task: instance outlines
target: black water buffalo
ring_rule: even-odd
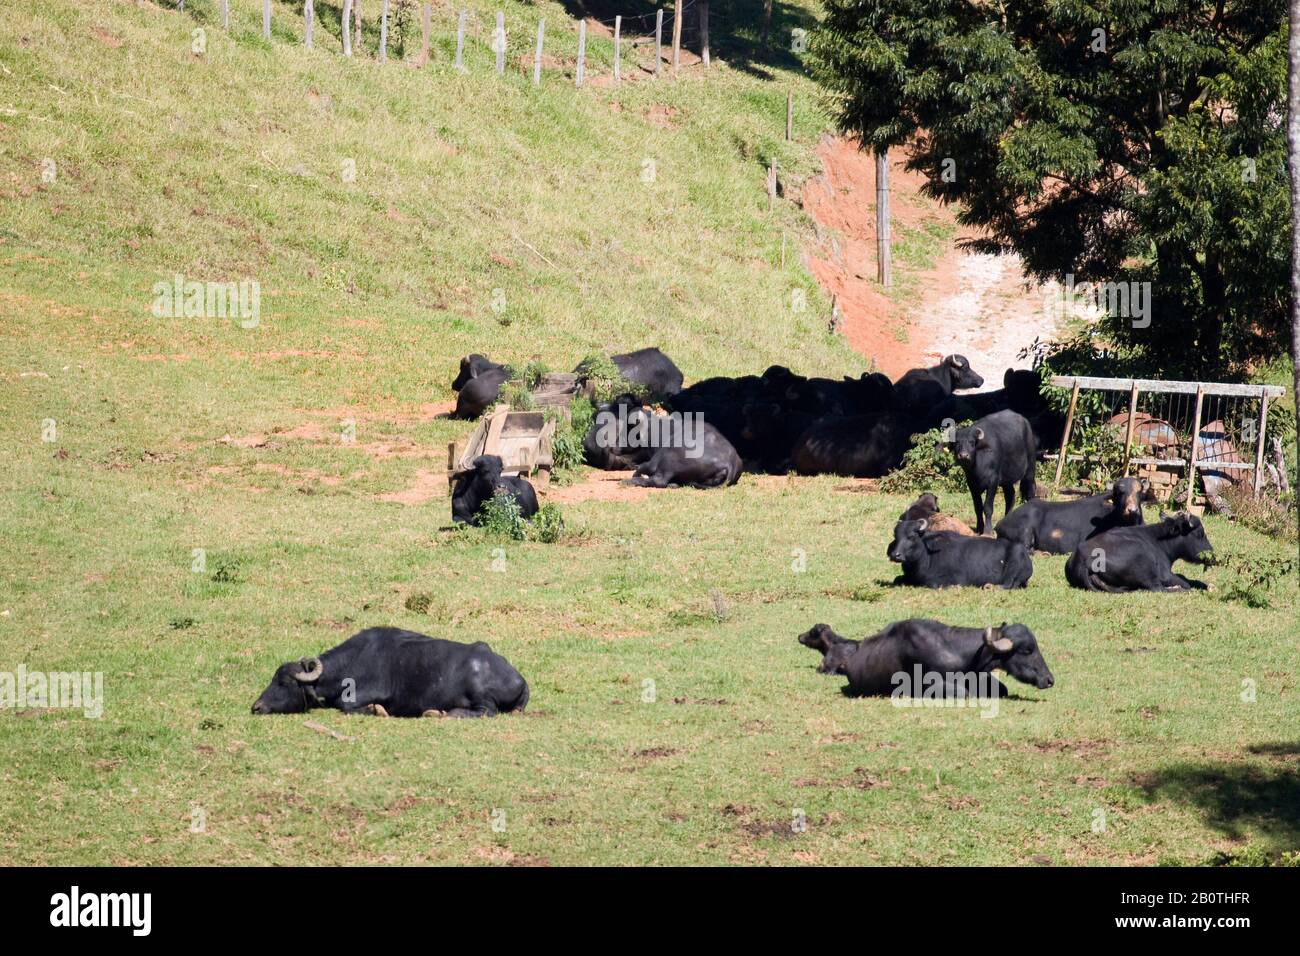
[[[941,511],[937,496],[929,491],[920,495],[899,517],[899,521],[911,521],[928,519]]]
[[[799,643],[820,652],[824,656],[817,668],[818,673],[829,674],[837,673],[839,668],[852,654],[858,647],[860,642],[840,636],[828,624],[820,623],[815,625],[808,631],[798,636]]]
[[[931,588],[993,585],[1008,589],[1025,587],[1033,572],[1030,555],[1023,545],[1014,542],[941,531],[928,531],[929,521],[901,521],[896,524],[894,538],[886,550],[889,559],[902,565],[900,583]]]
[[[459,373],[451,384],[452,391],[458,391],[468,382],[479,375],[490,370],[504,370],[506,366],[493,362],[485,355],[474,353],[461,358]]]
[[[473,469],[457,476],[453,487],[451,507],[453,523],[465,523],[477,526],[481,522],[480,511],[482,505],[499,493],[513,497],[519,504],[521,515],[525,518],[531,518],[538,510],[538,501],[532,485],[525,478],[502,475],[503,461],[498,455],[482,455],[473,460]]]
[[[954,423],[977,419],[1001,410],[1010,409],[1030,418],[1043,412],[1047,406],[1041,392],[1042,379],[1037,371],[1007,369],[1004,374],[1002,389],[990,391],[951,395],[926,411],[924,416],[929,427],[937,427],[946,421]]]
[[[735,448],[718,429],[693,417],[662,416],[666,421],[660,428],[660,435],[650,458],[638,467],[629,484],[660,488],[683,486],[702,488],[720,487],[735,484],[743,470],[743,463]]]
[[[894,395],[898,408],[917,414],[924,413],[945,400],[956,390],[977,388],[983,385],[984,379],[973,370],[964,356],[955,354],[946,357],[936,366],[909,370],[894,384]]]
[[[282,664],[252,707],[253,715],[301,713],[314,708],[335,708],[347,713],[368,713],[381,716],[418,717],[431,714],[458,717],[478,717],[525,709],[530,696],[527,682],[506,659],[494,653],[486,643],[464,644],[430,637],[394,627],[367,628],[317,657]]]
[[[1014,508],[1015,486],[1019,485],[1022,500],[1030,500],[1035,490],[1036,447],[1032,431],[1027,420],[1016,412],[1005,410],[981,418],[972,425],[956,430],[949,446],[966,477],[976,512],[976,532],[980,535],[991,529],[997,490],[1002,487],[1007,514]]]
[[[1054,679],[1029,628],[1019,623],[982,628],[953,627],[932,619],[911,619],[890,624],[879,633],[864,640],[838,671],[849,678],[845,693],[851,696],[897,695],[907,688],[918,697],[925,684],[933,683],[943,689],[943,696],[981,696],[981,682],[970,680],[972,676],[1001,670],[1018,680],[1044,690],[1053,686]],[[1007,696],[1006,687],[994,679],[996,696]],[[923,687],[914,686],[919,675]]]
[[[1149,493],[1149,483],[1144,479],[1126,477],[1116,481],[1109,492],[1066,502],[1052,502],[1036,499],[1023,503],[1004,517],[995,528],[996,537],[1019,542],[1029,549],[1056,554],[1070,554],[1084,541],[1113,528],[1143,524],[1142,504]]]
[[[462,419],[476,419],[499,400],[501,386],[509,379],[510,373],[505,366],[494,366],[484,369],[464,382],[458,391],[456,405],[451,417]]]
[[[800,474],[833,474],[855,477],[880,477],[899,466],[917,428],[914,421],[892,414],[870,416],[828,417],[814,422],[796,441],[790,455],[793,468]]]
[[[625,380],[645,387],[649,400],[659,400],[675,394],[681,390],[684,376],[670,358],[657,348],[644,348],[633,352],[611,356],[611,360]]]
[[[742,454],[748,467],[751,463],[758,470],[773,474],[784,474],[790,469],[792,450],[797,440],[816,420],[812,413],[789,408],[777,402],[755,402],[745,404],[741,409],[743,424],[741,435],[744,447]]]
[[[1159,523],[1112,529],[1085,541],[1077,547],[1065,566],[1066,578],[1072,586],[1088,590],[1118,593],[1141,590],[1162,591],[1178,591],[1207,588],[1203,582],[1192,581],[1174,572],[1171,567],[1176,560],[1204,563],[1205,555],[1213,550],[1200,519],[1185,512],[1172,515],[1162,513]]]
[[[892,410],[895,403],[894,384],[881,373],[864,373],[857,378],[846,376],[839,380],[818,377],[803,379],[795,377],[786,383],[783,399],[791,408],[821,416],[852,416],[868,414],[881,414]]]
[[[583,442],[585,461],[591,466],[605,470],[617,470],[634,469],[652,456],[654,449],[647,444],[633,445],[631,441],[637,423],[650,413],[636,396],[626,393],[597,408]]]

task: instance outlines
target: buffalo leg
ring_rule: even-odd
[[[1015,501],[1015,488],[1014,483],[1009,482],[1002,486],[1005,504],[1005,513],[1008,514],[1013,510]]]
[[[984,514],[984,509],[981,490],[972,482],[970,488],[977,525],[976,530],[976,534],[983,534],[985,521]]]
[[[992,520],[996,505],[997,487],[992,485],[987,491],[981,518],[981,527],[977,529],[979,534],[992,533]]]

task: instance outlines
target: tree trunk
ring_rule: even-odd
[[[1293,382],[1293,398],[1300,410],[1300,0],[1290,0],[1288,110],[1287,138],[1291,193],[1292,243],[1291,299]],[[1300,454],[1297,454],[1297,482],[1292,486],[1300,490]],[[1300,414],[1297,414],[1297,441],[1300,448]],[[1297,512],[1300,527],[1300,505]]]

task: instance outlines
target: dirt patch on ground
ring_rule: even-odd
[[[550,486],[541,493],[545,501],[563,504],[570,504],[588,501],[608,501],[639,502],[648,497],[653,489],[621,484],[634,473],[630,471],[596,471],[591,473],[581,482],[567,486]]]
[[[418,469],[412,483],[403,489],[375,496],[377,500],[411,506],[424,504],[436,499],[449,497],[446,470]]]
[[[874,360],[880,370],[894,379],[911,367],[932,364],[953,351],[968,356],[973,367],[986,378],[988,389],[999,387],[1005,368],[1028,368],[1031,362],[1017,354],[1037,338],[1048,340],[1056,334],[1058,321],[1045,308],[1044,290],[1026,280],[1018,257],[973,254],[957,246],[975,233],[956,224],[955,212],[921,196],[922,175],[906,171],[903,150],[893,150],[890,157],[891,213],[896,243],[902,230],[933,223],[956,229],[952,239],[932,269],[917,276],[918,292],[895,302],[876,281],[875,166],[873,154],[859,149],[856,141],[826,136],[818,150],[824,173],[802,185],[801,201],[816,224],[817,241],[806,253],[808,266],[824,289],[838,297],[842,333],[855,351]],[[901,268],[895,255],[895,282]]]

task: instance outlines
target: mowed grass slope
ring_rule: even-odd
[[[780,84],[717,67],[709,78],[573,92],[558,76],[537,92],[520,75],[494,80],[480,48],[461,78],[442,59],[425,73],[259,41],[255,5],[236,1],[234,39],[209,29],[206,60],[188,53],[192,21],[147,5],[23,2],[0,21],[0,444],[0,670],[102,671],[107,699],[101,720],[66,711],[0,709],[0,847],[13,863],[547,863],[1202,862],[1219,853],[1254,861],[1300,846],[1294,586],[1277,585],[1267,609],[1228,599],[1236,573],[1213,568],[1214,593],[1109,597],[1068,590],[1059,558],[1038,558],[1029,590],[924,592],[893,588],[884,549],[903,498],[853,493],[839,479],[743,479],[736,488],[564,505],[570,535],[559,545],[505,542],[450,529],[442,481],[445,442],[469,427],[435,417],[458,356],[471,349],[568,368],[588,350],[660,343],[692,377],[785,365],[844,373],[863,365],[825,332],[815,292],[807,315],[789,312],[789,289],[812,286],[794,255],[779,269],[780,230],[805,228],[789,206],[767,214],[760,161],[775,150],[788,170],[806,169],[821,122],[802,112],[797,144],[780,143],[785,83],[811,96],[804,82],[773,67]],[[371,624],[395,624],[458,640],[488,639],[532,684],[529,714],[482,721],[391,720],[312,713],[339,741],[293,717],[253,718],[247,710],[280,662],[320,651]],[[819,620],[855,637],[910,615],[974,625],[1020,620],[1037,632],[1058,684],[1044,693],[1018,684],[995,718],[844,698],[794,636]],[[152,317],[152,283],[177,271],[198,280],[258,278],[263,288],[261,323]],[[1208,532],[1221,553],[1285,558],[1284,546],[1211,517]],[[639,179],[645,157],[658,158],[653,189]],[[532,8],[507,6],[510,22],[531,23]],[[345,184],[337,165],[351,156],[359,175]],[[45,157],[56,159],[56,182],[40,182]],[[555,36],[561,8],[542,5]]]

